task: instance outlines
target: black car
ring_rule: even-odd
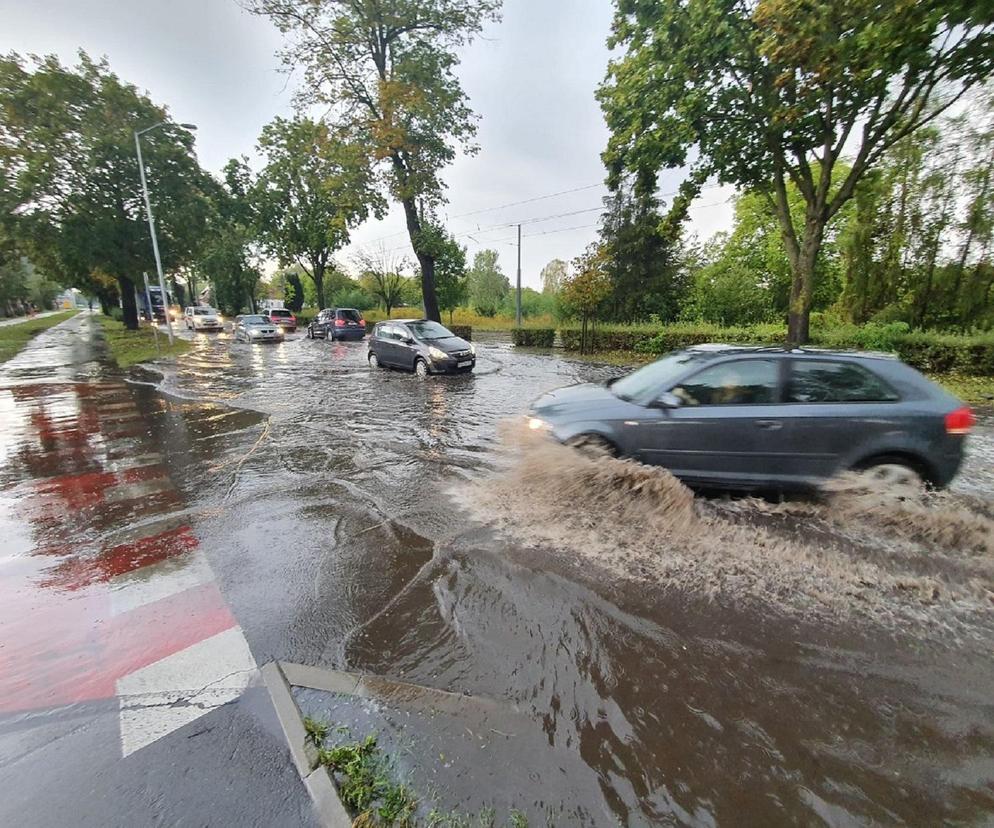
[[[420,376],[426,376],[431,373],[471,372],[475,365],[475,347],[470,343],[458,337],[439,323],[423,319],[408,319],[404,320],[392,320],[376,324],[369,341],[368,360],[371,367],[390,366],[414,371]]]
[[[321,310],[308,326],[308,338],[324,338],[328,340],[362,340],[366,333],[366,324],[359,310],[351,308],[331,308]]]

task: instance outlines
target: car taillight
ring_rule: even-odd
[[[947,434],[954,435],[966,435],[976,423],[976,418],[972,411],[968,406],[964,406],[945,415],[945,426]]]
[[[361,327],[365,327],[366,325],[365,320],[361,319],[360,319],[358,323]]]
[[[336,327],[345,327],[347,323],[345,319],[337,318],[334,323]]]

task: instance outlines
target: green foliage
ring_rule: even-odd
[[[569,267],[567,263],[560,259],[553,259],[541,270],[542,290],[544,294],[554,295],[558,293],[563,283],[569,275]]]
[[[466,299],[468,288],[466,253],[466,248],[458,244],[452,236],[436,223],[425,222],[418,240],[418,248],[430,252],[435,264],[434,278],[439,310],[451,312]],[[420,303],[422,296],[416,300]]]
[[[537,291],[531,288],[526,287],[521,290],[521,306],[523,319],[546,315],[551,315],[555,313],[558,307],[557,297],[555,295]],[[509,293],[505,296],[498,310],[498,314],[514,317],[516,316],[516,303],[515,290],[511,289]]]
[[[511,330],[512,341],[515,346],[550,348],[554,345],[556,330],[549,328],[515,328]]]
[[[356,262],[361,272],[359,283],[361,289],[373,297],[384,309],[388,317],[393,308],[404,303],[410,291],[408,284],[411,280],[403,275],[402,270],[407,264],[403,261],[395,261],[384,250],[378,253],[363,252],[357,255]]]
[[[886,148],[930,122],[955,102],[963,91],[989,77],[994,67],[994,21],[988,5],[970,0],[927,0],[899,3],[774,0],[661,0],[657,2],[618,0],[610,45],[625,52],[611,63],[599,96],[611,135],[604,158],[615,188],[627,173],[640,177],[645,191],[652,191],[660,169],[690,166],[689,192],[709,177],[764,193],[774,205],[791,269],[790,315],[792,340],[805,341],[817,277],[816,265],[827,224],[854,195],[856,184],[874,169]],[[803,222],[796,221],[787,193],[787,181],[795,183],[805,205]],[[854,153],[846,175],[836,182],[835,167],[845,149]]]
[[[743,325],[770,320],[774,316],[772,291],[758,280],[763,274],[750,269],[747,264],[723,255],[719,260],[702,268],[694,275],[692,286],[683,309],[683,318],[724,325]]]
[[[17,222],[5,221],[1,234],[15,233],[18,248],[55,279],[99,294],[106,304],[112,292],[121,296],[128,326],[137,326],[133,279],[153,266],[136,156],[134,129],[165,123],[162,127],[141,137],[148,182],[156,208],[156,227],[164,268],[169,271],[189,263],[204,231],[212,183],[194,157],[192,136],[169,121],[166,111],[111,72],[106,62],[96,62],[81,52],[78,67],[66,68],[54,57],[34,59],[31,67],[15,53],[0,59],[0,189],[3,208],[16,212]]]
[[[357,285],[352,288],[338,291],[331,298],[331,306],[340,307],[353,308],[361,311],[365,311],[376,307],[377,303],[376,298]]]
[[[430,250],[422,247],[422,216],[443,201],[442,169],[454,160],[457,150],[474,153],[475,120],[454,71],[458,63],[458,51],[480,32],[485,23],[498,17],[501,0],[394,0],[345,3],[334,0],[251,0],[246,4],[257,13],[268,15],[290,41],[282,56],[285,63],[306,79],[299,103],[326,108],[335,132],[352,137],[384,165],[390,193],[403,205],[411,240],[421,268],[427,316],[439,319],[434,284],[435,260]]]
[[[602,246],[595,243],[589,246],[587,250],[573,262],[572,275],[566,279],[561,288],[559,299],[562,307],[567,314],[581,315],[585,318],[595,313],[613,290],[608,268],[607,250]]]
[[[320,721],[306,716],[303,721],[304,726],[307,737],[313,744],[320,745],[327,736],[330,728],[329,724],[324,721]]]
[[[510,282],[502,272],[498,263],[498,252],[487,248],[476,253],[472,267],[468,275],[468,294],[471,307],[482,316],[494,317],[500,309],[503,301],[510,291]]]
[[[371,215],[381,216],[384,204],[374,185],[373,162],[363,145],[350,139],[346,132],[332,130],[325,124],[302,118],[290,121],[278,117],[263,129],[258,146],[267,162],[250,191],[264,247],[285,267],[299,261],[314,281],[318,305],[323,307],[325,295],[324,275],[331,262],[331,255],[348,242],[350,230]]]

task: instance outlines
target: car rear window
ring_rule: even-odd
[[[281,309],[274,309],[269,312],[272,317],[289,317],[293,315],[289,310]]]
[[[787,391],[787,402],[799,403],[862,402],[889,402],[897,400],[898,396],[885,382],[870,371],[855,363],[812,360],[793,360]]]
[[[361,320],[361,315],[358,311],[351,309],[339,309],[337,312],[338,317],[350,321],[357,322]]]

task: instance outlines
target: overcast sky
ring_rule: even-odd
[[[480,119],[477,156],[460,158],[443,175],[448,185],[447,225],[472,254],[483,247],[497,248],[504,271],[513,281],[516,267],[516,230],[510,224],[523,221],[522,282],[538,288],[540,269],[552,258],[572,259],[595,237],[604,174],[599,157],[608,136],[593,92],[605,73],[612,4],[604,0],[505,0],[503,21],[493,25],[465,53],[459,76]],[[284,75],[274,54],[282,37],[268,21],[247,14],[232,0],[0,0],[0,51],[56,55],[71,63],[80,47],[95,57],[106,56],[116,74],[145,90],[177,120],[198,124],[197,149],[202,165],[216,173],[230,157],[252,155],[261,127],[277,115],[292,115],[291,94],[295,78]],[[394,208],[383,222],[371,221],[353,233],[353,245],[338,256],[347,265],[355,248],[386,249],[396,255],[410,254],[400,210]],[[706,237],[731,223],[730,188],[706,189],[692,209],[691,231]],[[663,192],[675,191],[682,177],[675,171],[662,177]],[[532,199],[530,203],[490,209]]]

